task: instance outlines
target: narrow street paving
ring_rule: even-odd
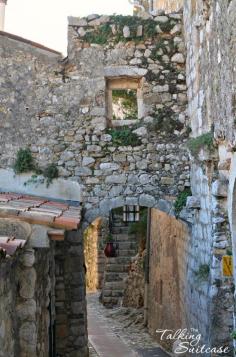
[[[159,345],[148,333],[142,322],[142,311],[129,308],[117,307],[110,309],[105,308],[99,301],[99,293],[87,294],[88,323],[88,327],[90,350],[90,357],[168,357],[170,355],[161,349]]]

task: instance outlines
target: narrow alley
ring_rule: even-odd
[[[87,295],[88,323],[89,344],[90,350],[90,357],[167,357],[171,354],[166,353],[148,333],[142,321],[142,309],[136,310],[136,309],[121,307],[115,307],[111,309],[105,308],[99,301],[99,293],[91,293]]]

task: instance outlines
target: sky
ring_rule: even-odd
[[[67,40],[67,17],[69,16],[82,17],[87,15],[96,13],[97,14],[132,14],[132,5],[129,4],[128,0],[43,0],[9,0],[6,9],[5,31],[42,44],[46,46],[66,54]]]

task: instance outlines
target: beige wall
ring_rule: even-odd
[[[185,323],[185,306],[184,301],[185,287],[187,283],[186,275],[187,257],[186,253],[189,239],[187,227],[180,221],[156,209],[151,209],[151,228],[150,251],[149,291],[148,297],[149,301],[148,308],[148,326],[151,333],[158,339],[159,335],[154,332],[158,329],[172,329],[176,330],[182,327]]]
[[[180,9],[183,5],[183,0],[154,0],[153,4],[154,6],[154,10],[157,10],[162,9],[168,12],[174,12],[180,10]]]

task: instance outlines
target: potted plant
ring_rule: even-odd
[[[115,247],[113,238],[111,233],[109,233],[106,239],[106,246],[104,250],[104,252],[105,256],[109,258],[112,257],[116,257],[116,247]]]

